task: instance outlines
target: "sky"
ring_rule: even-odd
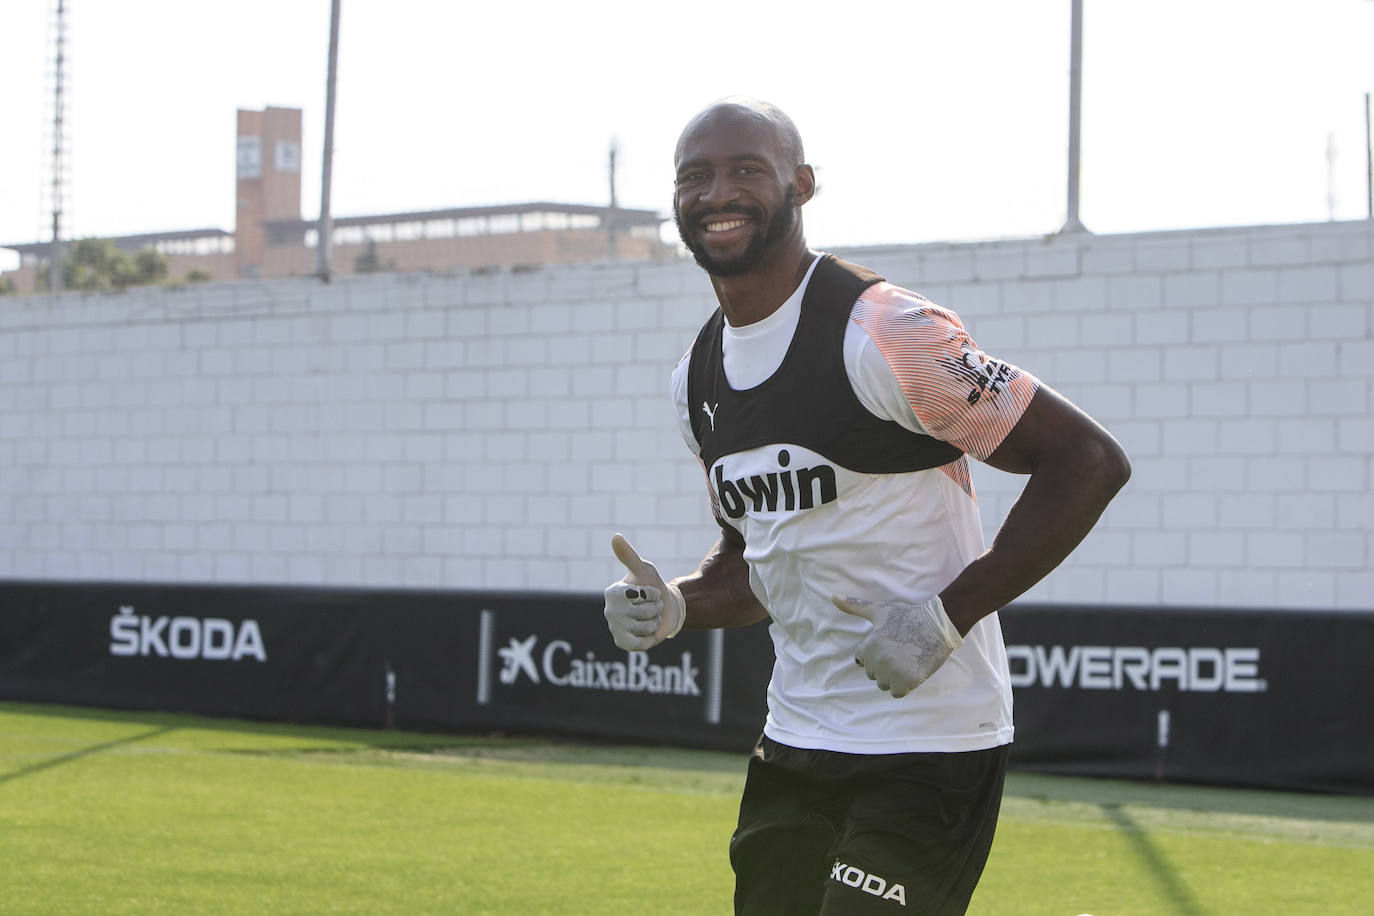
[[[804,211],[809,242],[822,247],[1033,237],[1058,231],[1066,219],[1070,0],[700,0],[676,5],[645,0],[473,3],[444,0],[342,0],[332,206],[336,216],[532,201],[604,204],[609,199],[608,150],[615,143],[620,205],[670,212],[673,146],[684,122],[715,98],[739,93],[773,101],[797,122],[821,189]],[[1374,90],[1374,0],[1084,0],[1081,219],[1090,231],[1108,233],[1365,218],[1367,214],[1365,94]],[[69,0],[65,114],[70,151],[66,237],[234,226],[235,109],[283,106],[304,109],[302,216],[319,213],[330,0]],[[53,0],[5,0],[0,15],[0,245],[50,238],[49,180]],[[17,262],[0,251],[0,270]]]

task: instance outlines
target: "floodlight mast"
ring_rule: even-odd
[[[1060,232],[1066,233],[1087,231],[1079,216],[1080,155],[1081,139],[1082,37],[1082,0],[1071,0],[1071,37],[1068,176],[1067,199],[1067,219]]]
[[[57,0],[55,11],[55,52],[54,69],[52,170],[51,181],[51,238],[48,267],[48,288],[50,293],[55,294],[60,291],[62,283],[62,231],[63,199],[65,195],[64,161],[66,154],[64,143],[65,104],[64,99],[66,11],[64,0]]]

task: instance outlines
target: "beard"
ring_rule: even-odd
[[[795,188],[788,186],[774,219],[764,224],[764,231],[753,236],[743,252],[733,257],[724,258],[713,256],[703,244],[695,240],[682,218],[675,202],[673,209],[674,218],[680,237],[698,265],[709,274],[716,277],[728,277],[742,275],[754,269],[778,243],[790,233],[796,221]],[[712,211],[709,215],[735,215],[745,217],[756,223],[763,223],[764,211],[759,207],[736,206],[720,211]],[[699,226],[704,217],[693,217],[693,222]]]

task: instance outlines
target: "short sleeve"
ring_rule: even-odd
[[[1013,365],[980,351],[955,313],[933,304],[919,295],[882,282],[866,290],[854,307],[851,320],[867,334],[885,361],[922,428],[930,435],[952,444],[979,460],[986,460],[1018,422],[1039,386],[1037,378]]]

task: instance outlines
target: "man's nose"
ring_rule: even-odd
[[[729,174],[723,172],[713,175],[703,190],[701,197],[702,202],[710,205],[717,206],[735,200],[738,196],[738,192]]]

